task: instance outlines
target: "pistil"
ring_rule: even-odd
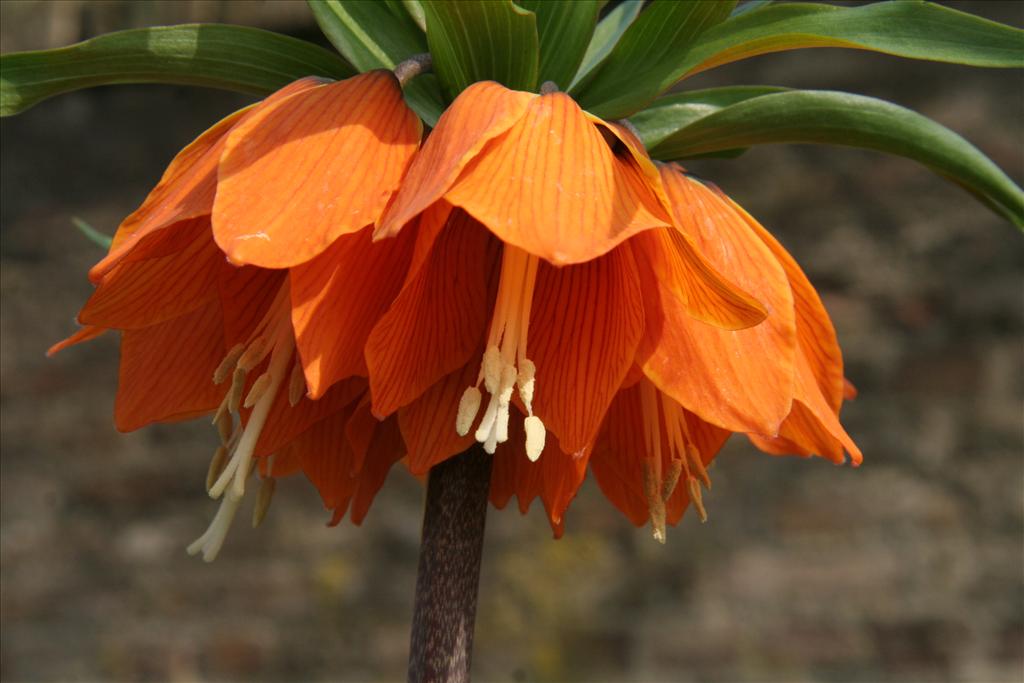
[[[538,258],[516,247],[505,245],[498,293],[487,342],[476,384],[467,388],[461,399],[456,420],[457,434],[468,435],[478,413],[483,397],[480,387],[481,383],[490,397],[474,436],[487,453],[493,454],[498,443],[507,442],[512,398],[516,389],[527,416],[524,421],[527,457],[536,462],[544,448],[546,431],[541,419],[534,415],[532,406],[536,377],[536,366],[527,356],[528,326],[539,262]]]

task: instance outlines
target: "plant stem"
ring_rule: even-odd
[[[492,458],[477,445],[465,452],[433,467],[429,474],[415,597],[408,676],[409,683],[467,683],[469,679],[479,579]]]

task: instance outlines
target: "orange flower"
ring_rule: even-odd
[[[211,466],[210,493],[225,500],[211,528],[192,548],[212,560],[245,490],[255,460],[286,448],[274,476],[301,463],[339,519],[349,500],[338,488],[351,482],[325,480],[318,434],[354,423],[363,425],[348,473],[358,478],[366,445],[378,433],[398,434],[393,421],[384,426],[367,425],[366,376],[361,350],[371,327],[400,283],[412,254],[413,236],[371,248],[369,227],[377,220],[419,145],[422,125],[405,105],[393,74],[378,70],[336,84],[305,78],[217,124],[180,153],[139,209],[119,226],[109,254],[89,272],[97,288],[78,316],[85,328],[50,351],[91,338],[108,329],[122,330],[122,361],[115,416],[119,430],[132,430],[154,421],[183,419],[212,411],[223,442]],[[385,302],[337,282],[339,275],[359,274],[359,285],[383,294]],[[329,327],[339,314],[345,326]]]
[[[490,453],[509,438],[512,405],[522,408],[524,450],[532,461],[541,456],[551,430],[565,453],[579,453],[592,444],[610,402],[633,362],[644,334],[641,258],[655,258],[670,271],[673,299],[687,314],[715,326],[733,329],[755,325],[765,317],[760,303],[717,275],[685,233],[672,230],[671,208],[655,166],[629,132],[583,112],[565,93],[534,94],[509,90],[491,81],[468,87],[445,113],[412,164],[394,200],[379,223],[376,238],[399,236],[418,219],[417,257],[399,297],[370,334],[366,350],[374,412],[381,417],[398,411],[414,471],[421,471],[470,444],[470,433]],[[456,439],[431,427],[448,421],[464,439]],[[632,247],[643,236],[642,254]]]
[[[656,166],[627,127],[591,117],[563,93],[530,94],[482,81],[462,92],[420,149],[421,127],[390,72],[373,72],[334,84],[306,78],[217,124],[179,154],[141,207],[121,224],[109,254],[89,274],[98,288],[79,315],[85,327],[53,350],[116,328],[123,334],[121,376],[115,417],[120,430],[212,412],[222,440],[208,475],[208,490],[222,505],[210,528],[189,549],[213,559],[257,465],[264,482],[256,515],[262,517],[276,478],[302,470],[317,487],[336,524],[348,509],[359,524],[393,463],[403,458],[414,475],[477,443],[495,456],[490,500],[501,508],[515,495],[522,510],[540,496],[557,535],[589,464],[607,496],[637,524],[650,520],[660,539],[693,499],[703,515],[699,484],[711,485],[705,468],[731,432],[746,433],[764,451],[861,458],[836,418],[843,395],[842,361],[830,322],[809,282],[778,242],[729,199],[674,166]]]
[[[638,526],[650,520],[655,537],[664,542],[666,522],[675,525],[692,500],[702,520],[706,518],[700,487],[711,488],[706,469],[732,431],[745,432],[758,448],[772,454],[820,455],[840,464],[846,452],[855,466],[862,462],[862,454],[839,423],[838,415],[848,384],[844,382],[842,358],[833,326],[816,292],[795,261],[763,227],[715,187],[705,185],[674,164],[661,167],[662,179],[672,202],[677,226],[697,242],[711,263],[730,278],[764,296],[770,312],[762,325],[739,331],[722,331],[688,321],[681,315],[664,315],[665,306],[648,305],[647,331],[638,356],[637,382],[618,393],[590,462],[596,479],[608,498]],[[653,303],[661,294],[661,282],[652,276],[643,301]],[[714,368],[713,377],[700,368]],[[757,429],[768,418],[768,428]]]

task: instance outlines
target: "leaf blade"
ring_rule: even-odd
[[[640,109],[677,81],[683,73],[677,65],[699,35],[728,17],[736,3],[732,1],[706,0],[679,2],[672,0],[654,0],[629,27],[604,61],[573,87],[572,94],[581,106],[596,115],[606,119],[622,118]]]
[[[536,90],[539,70],[539,40],[535,14],[517,7],[511,0],[493,0],[489,2],[447,2],[436,0],[422,0],[427,26],[427,42],[434,60],[434,69],[451,100],[472,83],[485,80],[494,80],[512,89],[530,91]]]
[[[884,2],[858,7],[842,7],[820,4],[779,3],[735,16],[708,31],[697,40],[682,64],[686,76],[738,60],[772,52],[815,47],[837,47],[870,50],[908,58],[1001,68],[1024,67],[1024,31],[928,2]]]
[[[184,25],[127,30],[103,35],[67,47],[51,50],[11,53],[0,56],[0,117],[16,114],[52,96],[92,86],[134,83],[163,83],[221,88],[261,95],[268,94],[294,80],[309,75],[343,78],[354,75],[354,69],[340,57],[311,43],[256,28],[214,24],[188,24]]]
[[[762,95],[741,101],[689,123],[650,150],[653,157],[664,160],[677,159],[762,144],[829,144],[869,149],[912,159],[965,188],[998,213],[1024,230],[1024,192],[984,154],[959,135],[938,123],[913,111],[883,100],[842,92],[793,90]]]
[[[606,58],[623,34],[629,27],[639,14],[643,6],[643,0],[625,0],[613,9],[609,14],[598,22],[581,64],[568,89],[572,89]]]
[[[538,82],[552,81],[565,90],[581,63],[596,26],[601,4],[598,0],[518,0],[517,5],[536,14],[540,55]]]

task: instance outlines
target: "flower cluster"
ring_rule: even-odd
[[[336,524],[348,510],[358,525],[394,463],[400,461],[416,476],[478,442],[493,458],[491,500],[501,508],[515,495],[524,511],[539,496],[558,536],[565,514],[589,467],[605,495],[637,525],[649,523],[659,540],[691,503],[703,519],[702,489],[711,487],[707,467],[731,432],[745,433],[760,450],[859,462],[861,455],[838,422],[840,406],[850,395],[833,327],[815,291],[792,258],[767,231],[722,192],[677,166],[653,163],[626,123],[600,121],[561,92],[519,93],[492,82],[478,82],[459,95],[427,137],[391,71],[372,71],[341,82],[305,78],[216,124],[181,152],[140,207],[120,225],[108,255],[89,272],[96,289],[78,316],[83,328],[54,350],[118,329],[123,340],[115,418],[119,430],[210,414],[221,438],[207,477],[208,492],[222,504],[209,529],[189,549],[214,558],[254,474],[262,482],[253,521],[263,518],[277,478],[301,471],[316,485]]]

